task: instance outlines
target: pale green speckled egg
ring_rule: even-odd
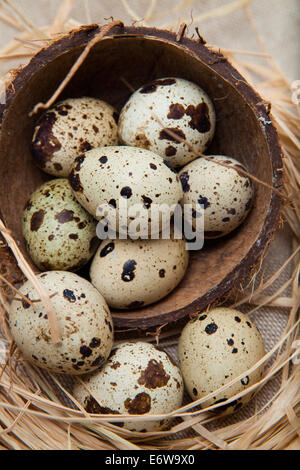
[[[96,251],[99,241],[96,235],[96,221],[76,200],[67,179],[60,178],[46,182],[35,191],[27,202],[23,214],[23,233],[28,251],[32,260],[40,270],[65,270],[76,271],[86,264]]]

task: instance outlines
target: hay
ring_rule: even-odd
[[[291,82],[284,74],[266,51],[247,8],[246,13],[262,48],[260,54],[236,50],[221,50],[257,90],[265,101],[272,103],[272,117],[277,128],[284,156],[284,189],[290,203],[283,206],[282,214],[285,224],[292,232],[292,250],[283,262],[268,279],[264,279],[263,272],[267,261],[263,260],[260,272],[232,304],[245,309],[250,315],[260,311],[264,305],[275,312],[283,306],[286,316],[286,322],[276,342],[253,369],[263,362],[267,364],[264,377],[250,388],[263,395],[270,386],[272,390],[262,404],[257,400],[239,419],[223,420],[198,407],[207,397],[191,403],[187,401],[181,408],[163,417],[179,418],[169,430],[149,433],[139,433],[120,428],[113,423],[117,421],[153,419],[153,416],[89,415],[72,397],[72,379],[68,382],[60,377],[48,374],[28,363],[18,354],[11,339],[6,317],[9,292],[14,293],[17,288],[1,275],[0,310],[1,337],[0,342],[0,449],[73,449],[133,450],[142,449],[190,450],[203,449],[277,449],[300,449],[300,390],[300,348],[298,340],[300,295],[299,286],[300,262],[300,109],[292,100]],[[16,29],[17,37],[0,51],[1,64],[9,64],[11,60],[29,58],[50,41],[80,24],[69,17],[74,0],[63,0],[52,24],[48,27],[39,28],[27,19],[15,6],[12,0],[6,0],[1,4],[0,19]],[[122,0],[123,6],[134,22],[152,23],[169,15],[171,11],[157,13],[157,0],[151,0],[143,18],[132,10],[129,1]],[[26,263],[23,256],[9,232],[1,222],[0,231],[11,248],[25,276],[35,282],[35,275]],[[156,342],[170,350],[176,342],[179,331],[165,332],[162,325],[155,334],[147,335],[143,340]],[[229,14],[239,8],[247,6],[251,0],[232,1],[225,7],[206,13],[206,18]],[[195,0],[185,0],[173,6],[172,13],[180,13],[193,5]],[[83,3],[84,14],[90,22],[91,16],[88,0]],[[247,55],[265,60],[265,64],[247,61]],[[40,291],[41,297],[51,311],[51,300]],[[291,268],[289,278],[281,279],[287,268]],[[219,390],[225,389],[240,378],[236,378]],[[54,322],[53,331],[55,341],[58,333]],[[231,398],[228,402],[242,396],[242,392]],[[278,386],[273,390],[271,385],[275,380]],[[183,16],[181,23],[191,21]],[[202,14],[193,21],[204,19]],[[219,407],[213,404],[210,409]],[[169,23],[170,28],[177,26]]]

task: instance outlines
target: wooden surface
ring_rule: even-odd
[[[277,187],[281,186],[281,154],[274,127],[269,122],[269,116],[261,100],[231,65],[221,56],[212,52],[201,43],[184,38],[177,42],[175,34],[147,28],[117,27],[110,32],[109,36],[95,46],[80,69],[62,94],[61,98],[89,95],[105,99],[120,110],[131,93],[120,79],[125,78],[134,89],[156,78],[167,76],[175,76],[185,78],[197,83],[207,91],[214,101],[217,115],[216,133],[208,153],[218,153],[230,155],[244,163],[255,176]],[[215,302],[240,283],[250,272],[262,255],[278,222],[280,199],[268,189],[260,185],[256,187],[256,199],[254,207],[244,224],[230,235],[222,239],[206,242],[203,250],[191,253],[190,265],[184,280],[176,290],[157,304],[130,312],[113,312],[115,327],[120,328],[149,328],[168,322],[175,322]],[[2,183],[0,189],[0,207],[7,225],[25,251],[21,231],[21,222],[23,207],[31,192],[49,177],[33,165],[30,150],[31,136],[37,117],[29,118],[28,114],[37,102],[47,100],[65,76],[85,45],[99,31],[96,26],[74,32],[40,52],[17,76],[9,88],[6,105],[1,106],[0,162],[2,175]]]

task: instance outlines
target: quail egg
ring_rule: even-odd
[[[251,180],[243,174],[239,174],[237,170],[241,169],[246,171],[246,168],[238,161],[230,157],[219,155],[213,155],[208,157],[214,160],[212,162],[200,157],[182,168],[180,172],[180,178],[184,194],[183,200],[182,204],[191,204],[193,209],[192,215],[194,219],[193,225],[198,214],[197,209],[197,204],[202,205],[204,216],[204,234],[205,238],[218,238],[229,233],[239,226],[247,216],[251,209],[254,198],[254,188]],[[219,165],[218,162],[233,166],[230,168]]]
[[[185,246],[185,239],[174,239],[171,235],[171,239],[141,240],[124,239],[106,240],[102,242],[92,262],[90,270],[91,282],[105,298],[109,306],[118,309],[133,309],[151,304],[161,299],[170,293],[181,281],[187,269],[189,256]]]
[[[60,102],[46,112],[40,119],[35,127],[32,142],[32,152],[35,163],[45,172],[56,176],[68,176],[71,167],[75,158],[82,153],[95,147],[110,145],[114,145],[118,144],[117,127],[118,114],[112,106],[101,100],[90,97],[83,97],[81,98],[71,98]]]
[[[35,265],[41,270],[65,270],[76,271],[86,264],[94,254],[99,244],[99,240],[96,234],[97,221],[79,204],[74,196],[67,179],[60,178],[44,183],[34,192],[26,204],[23,215],[23,233],[28,251]]]
[[[216,118],[213,104],[206,92],[196,84],[181,78],[163,78],[157,79],[135,91],[124,106],[120,114],[118,129],[120,141],[126,145],[132,145],[148,149],[158,154],[174,168],[181,167],[196,158],[195,152],[182,141],[186,141],[197,151],[203,153],[208,147],[214,135]],[[182,140],[176,140],[175,135]]]
[[[57,318],[61,336],[61,341],[55,344],[51,342],[50,329],[48,318],[38,293],[30,281],[25,282],[20,289],[21,294],[29,299],[27,303],[24,298],[17,297],[12,301],[9,311],[9,321],[11,333],[15,342],[22,353],[25,359],[40,367],[53,372],[78,375],[93,371],[102,365],[109,356],[113,342],[113,324],[109,309],[102,295],[86,280],[73,273],[60,271],[51,271],[37,275],[38,279],[50,296],[52,304],[57,314]]]
[[[172,212],[172,208],[181,202],[183,193],[179,177],[168,166],[161,157],[148,150],[134,147],[120,146],[113,146],[94,149],[89,151],[77,158],[69,176],[70,184],[79,203],[92,215],[99,220],[107,218],[112,221],[111,217],[115,217],[116,223],[116,230],[120,232],[129,230],[138,218],[146,221],[145,231],[141,230],[142,235],[151,230],[151,218],[155,208],[159,207],[162,215],[157,226],[158,232],[162,227],[163,214]],[[102,215],[98,207],[109,206],[111,210],[111,214]],[[169,217],[166,223],[171,222]]]
[[[193,401],[212,393],[212,397],[204,402],[203,406],[208,406],[226,401],[227,399],[251,386],[261,379],[263,372],[263,365],[259,366],[255,371],[249,374],[246,371],[256,364],[264,355],[264,342],[258,330],[245,314],[233,309],[225,308],[217,308],[207,312],[201,313],[192,319],[184,328],[179,339],[178,349],[180,365],[186,388]],[[237,410],[251,398],[251,392],[217,409],[227,414]],[[240,380],[222,392],[213,393],[218,389],[245,372],[245,375]]]
[[[132,343],[128,342],[122,344],[113,351],[109,359],[101,370],[84,377],[83,384],[77,383],[73,391],[74,396],[85,408],[89,413],[138,415],[166,414],[175,410],[181,406],[183,397],[183,382],[179,368],[165,352],[148,343],[140,342]],[[163,429],[169,425],[169,419],[148,420],[124,421],[124,427],[133,431],[153,431]]]

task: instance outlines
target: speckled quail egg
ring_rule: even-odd
[[[35,265],[41,270],[65,270],[76,271],[86,264],[94,254],[99,244],[99,240],[96,234],[96,226],[97,222],[77,201],[67,179],[60,178],[44,183],[32,194],[25,207],[23,215],[23,233],[28,251]]]
[[[156,239],[139,240],[125,239],[107,240],[102,242],[92,262],[90,270],[91,282],[105,298],[109,306],[118,309],[132,309],[148,305],[161,299],[170,293],[181,281],[187,269],[189,256],[185,246],[185,239],[175,239],[171,235],[170,239]]]
[[[138,218],[142,218],[147,221],[146,230],[150,229],[151,221],[152,207],[160,205],[168,210],[181,201],[183,193],[178,175],[165,163],[163,159],[149,150],[124,146],[113,146],[94,149],[77,158],[70,174],[69,179],[72,188],[77,199],[83,207],[99,220],[106,217],[97,211],[100,205],[109,205],[116,220],[116,231],[125,231]],[[136,204],[142,207],[140,211],[130,213],[131,210],[136,208]],[[127,213],[123,209],[125,202],[128,209]],[[158,229],[162,228],[161,222]]]
[[[230,157],[219,155],[213,155],[209,157],[214,161],[209,161],[202,158],[198,158],[184,167],[180,172],[180,178],[184,193],[183,204],[191,204],[193,209],[193,214],[194,220],[197,216],[197,204],[202,205],[204,216],[204,234],[205,238],[217,238],[226,235],[239,226],[244,220],[250,211],[254,198],[254,188],[251,180],[243,174],[239,174],[237,170],[241,169],[245,171],[247,169],[238,161]],[[235,167],[230,168],[219,165],[217,161]]]
[[[217,308],[207,312],[200,313],[189,322],[182,331],[178,346],[180,365],[187,391],[194,401],[214,392],[219,388],[245,372],[257,363],[264,355],[264,342],[258,330],[245,314],[233,309],[225,308]],[[207,406],[223,402],[227,399],[251,386],[261,379],[263,372],[263,364],[250,374],[247,374],[224,391],[215,394],[202,405]],[[237,410],[251,398],[251,392],[217,409],[227,414]]]
[[[163,351],[145,342],[128,343],[122,344],[113,351],[109,359],[100,371],[84,377],[84,386],[80,383],[76,384],[72,395],[82,404],[89,413],[138,415],[155,414],[164,414],[172,412],[181,406],[183,395],[183,383],[180,370],[170,357]],[[165,428],[169,423],[169,419],[148,420],[124,421],[124,428],[136,431],[153,431]]]
[[[28,298],[28,302],[17,296],[12,302],[9,312],[9,323],[13,338],[25,359],[40,367],[47,369],[52,372],[71,374],[84,374],[92,371],[101,366],[109,356],[113,342],[113,324],[109,309],[102,295],[86,280],[73,273],[60,271],[51,271],[37,275],[38,279],[50,296],[53,307],[56,311],[61,337],[61,341],[55,344],[51,342],[49,321],[43,304],[38,293],[30,281],[25,282],[20,289],[21,294]]]
[[[119,137],[121,142],[127,145],[132,145],[149,149],[166,159],[173,168],[181,167],[196,158],[195,153],[184,143],[177,140],[173,134],[186,141],[197,151],[203,153],[208,147],[214,135],[216,118],[213,103],[204,90],[194,83],[180,78],[161,78],[153,81],[134,92],[121,111],[118,128]]]
[[[32,142],[32,152],[35,163],[45,172],[56,176],[68,176],[70,169],[76,157],[86,151],[99,146],[114,145],[118,144],[117,127],[118,114],[112,106],[101,100],[90,97],[83,97],[81,98],[71,98],[60,102],[46,112],[40,119],[35,127]]]

